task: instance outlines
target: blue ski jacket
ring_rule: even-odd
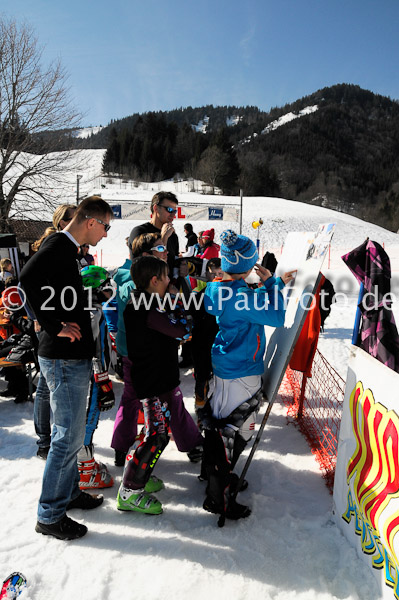
[[[222,379],[234,379],[254,375],[261,375],[264,371],[263,357],[266,345],[264,326],[279,327],[284,326],[285,312],[283,297],[280,290],[284,287],[284,282],[279,278],[269,277],[263,286],[254,290],[249,287],[244,280],[228,280],[208,283],[204,295],[204,305],[207,312],[216,316],[219,327],[212,349],[212,362],[214,374]]]
[[[116,340],[117,353],[124,357],[128,357],[125,326],[123,314],[130,297],[131,292],[136,288],[130,276],[131,259],[127,259],[124,264],[118,269],[113,278],[117,285],[117,295],[116,295],[118,310],[117,312],[118,316]]]

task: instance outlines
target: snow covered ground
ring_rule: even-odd
[[[272,122],[262,130],[261,134],[266,134],[289,122],[293,120],[312,113],[318,110],[318,104],[313,106],[309,106],[301,110],[297,113],[289,112],[284,115],[278,119]]]
[[[159,517],[118,512],[116,508],[116,493],[123,470],[113,466],[113,451],[109,448],[115,411],[103,414],[95,437],[97,458],[106,463],[116,480],[115,487],[104,492],[105,502],[100,508],[90,512],[70,511],[70,516],[88,525],[89,533],[79,541],[64,542],[38,535],[34,530],[36,507],[44,463],[36,457],[31,405],[15,405],[12,401],[2,400],[0,406],[2,428],[0,452],[0,501],[2,509],[2,541],[0,553],[1,572],[5,575],[18,569],[27,577],[29,586],[23,597],[36,600],[68,599],[101,600],[144,597],[149,600],[172,598],[179,600],[201,600],[214,597],[223,600],[248,600],[259,598],[266,600],[317,600],[348,599],[375,600],[377,595],[374,581],[362,562],[334,524],[331,512],[332,497],[329,493],[305,441],[293,426],[287,426],[282,406],[276,403],[248,474],[249,489],[240,494],[241,502],[250,504],[253,512],[248,519],[237,522],[227,521],[223,530],[217,527],[217,517],[201,510],[205,485],[197,480],[199,466],[193,464],[170,443],[157,467],[157,473],[165,482],[167,488],[158,494],[165,512]],[[192,409],[193,379],[189,373],[183,376],[182,386],[187,406]],[[117,397],[121,392],[121,384],[115,382]]]
[[[95,126],[93,127],[86,127],[75,131],[75,137],[80,138],[87,138],[91,136],[96,134],[104,128],[101,126]]]
[[[148,516],[116,511],[116,495],[123,469],[113,466],[113,450],[109,447],[116,408],[102,415],[95,437],[96,457],[107,464],[115,479],[115,487],[104,492],[105,503],[93,512],[71,511],[70,515],[88,525],[89,533],[79,541],[63,542],[35,534],[36,508],[44,462],[37,458],[31,404],[18,405],[0,396],[0,496],[2,543],[0,549],[0,579],[19,569],[28,578],[28,587],[21,598],[35,600],[103,600],[125,598],[192,600],[208,598],[223,600],[334,600],[375,600],[378,596],[375,582],[362,561],[341,534],[333,521],[332,500],[306,442],[292,425],[287,425],[283,405],[276,402],[248,474],[249,488],[239,496],[239,501],[252,507],[252,516],[236,523],[227,521],[224,528],[218,529],[216,517],[203,511],[204,484],[198,481],[199,466],[192,463],[170,443],[157,466],[157,475],[164,479],[166,486],[158,495],[165,508],[162,516]],[[244,199],[243,233],[257,239],[250,222],[260,217],[265,221],[260,233],[261,247],[276,252],[277,259],[287,231],[314,231],[320,223],[333,222],[337,224],[330,260],[324,271],[338,289],[349,292],[347,297],[334,304],[319,343],[319,349],[345,378],[347,357],[356,306],[357,286],[340,259],[341,255],[358,245],[368,236],[384,245],[392,260],[393,274],[399,274],[399,237],[386,230],[340,213],[281,199]],[[127,252],[123,241],[135,222],[114,221],[110,233],[97,250],[105,265],[113,267],[122,263]],[[233,199],[192,194],[176,188],[181,202],[229,203]],[[189,370],[182,373],[182,388],[187,408],[193,412],[193,376]],[[218,234],[224,227],[238,224],[215,222],[192,222],[196,231],[213,226]],[[136,188],[137,197],[148,201],[154,192],[148,183],[145,189]],[[102,188],[102,196],[110,201],[123,191]],[[183,245],[183,222],[176,221],[176,229]],[[117,402],[122,392],[122,384],[114,380]],[[171,182],[161,188],[177,186]]]

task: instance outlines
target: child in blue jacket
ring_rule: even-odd
[[[219,329],[212,348],[212,361],[215,383],[215,390],[209,402],[213,418],[206,420],[205,441],[202,476],[208,480],[204,509],[222,516],[222,525],[225,517],[235,519],[247,517],[251,512],[248,507],[238,504],[230,495],[239,478],[232,472],[239,457],[252,435],[261,397],[261,377],[264,371],[263,359],[266,343],[264,326],[280,327],[284,325],[285,311],[283,298],[280,290],[293,278],[291,273],[287,273],[281,278],[275,279],[267,269],[256,263],[259,258],[255,245],[248,237],[236,234],[232,229],[221,233],[221,265],[223,273],[222,279],[208,284],[204,296],[205,311],[215,316]],[[261,287],[252,290],[245,282],[253,267],[263,283]]]

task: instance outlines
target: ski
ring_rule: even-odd
[[[5,579],[2,585],[0,596],[0,600],[15,600],[21,594],[22,590],[26,587],[27,583],[25,576],[21,573],[15,572],[9,576]]]

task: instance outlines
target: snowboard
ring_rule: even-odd
[[[16,599],[20,595],[22,591],[27,585],[26,579],[23,574],[18,572],[14,572],[4,580],[1,590],[0,596],[0,600],[12,600]]]

